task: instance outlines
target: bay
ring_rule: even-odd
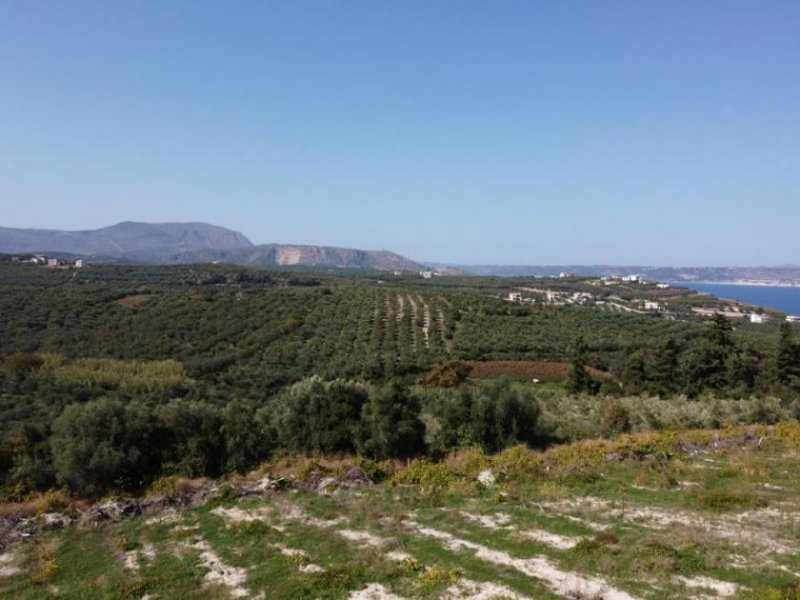
[[[744,285],[686,282],[674,282],[672,285],[694,289],[698,291],[712,294],[720,298],[733,300],[773,309],[793,315],[800,315],[800,287],[767,286],[763,285]]]

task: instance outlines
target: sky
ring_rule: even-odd
[[[122,221],[204,221],[241,231],[256,243],[299,243],[391,250],[415,259],[466,264],[770,265],[800,263],[800,2],[763,0],[589,1],[265,1],[8,1],[0,3],[0,226],[90,230]]]

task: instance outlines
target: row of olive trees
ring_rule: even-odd
[[[490,386],[457,390],[421,388],[413,390],[395,382],[381,386],[312,377],[289,387],[262,406],[239,399],[220,406],[203,401],[180,399],[158,404],[104,398],[67,406],[49,428],[26,427],[14,432],[5,442],[2,460],[6,474],[6,484],[28,491],[59,485],[78,495],[97,496],[111,490],[141,490],[158,476],[172,475],[216,477],[226,472],[244,471],[279,453],[353,453],[376,459],[411,457],[426,454],[440,457],[456,447],[479,446],[490,452],[521,442],[534,443],[539,412],[535,398],[515,391],[506,381]]]

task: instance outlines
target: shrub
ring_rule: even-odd
[[[602,409],[600,423],[602,428],[610,435],[617,435],[621,433],[626,433],[631,430],[630,415],[628,410],[617,401],[611,401],[605,403]]]

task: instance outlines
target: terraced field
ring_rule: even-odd
[[[44,532],[10,546],[0,557],[0,596],[11,598],[330,598],[367,599],[442,598],[600,598],[608,600],[687,598],[795,598],[800,580],[800,472],[796,453],[772,442],[761,427],[729,444],[682,445],[685,451],[669,456],[609,453],[600,464],[556,462],[570,452],[586,457],[592,445],[562,448],[533,462],[548,465],[534,473],[525,466],[535,454],[518,448],[493,458],[469,452],[444,464],[412,463],[381,484],[356,486],[345,482],[340,466],[305,464],[296,485],[276,485],[276,474],[248,484],[240,480],[211,487],[203,504],[194,509],[167,508],[154,514]],[[623,441],[617,450],[637,445]]]

